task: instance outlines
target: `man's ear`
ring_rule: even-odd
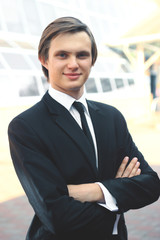
[[[48,63],[45,59],[45,57],[39,57],[39,61],[41,62],[42,66],[44,66],[47,70],[48,68]]]

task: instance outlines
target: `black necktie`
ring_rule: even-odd
[[[90,143],[93,148],[95,154],[95,150],[93,140],[88,126],[86,118],[84,112],[84,108],[82,103],[80,102],[74,102],[73,105],[77,110],[79,112],[81,119],[82,127],[83,131],[87,137]]]

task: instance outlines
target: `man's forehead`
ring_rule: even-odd
[[[80,48],[82,50],[89,49],[90,51],[91,47],[91,41],[87,33],[83,31],[79,32],[77,32],[71,33],[73,32],[62,33],[55,37],[51,40],[51,45],[49,46],[63,50],[67,49],[68,48],[73,49]]]
[[[78,39],[78,38],[82,40],[89,41],[91,44],[91,40],[88,34],[84,31],[79,31],[77,32],[69,32],[61,33],[56,36],[52,38],[52,41],[58,40],[58,41],[60,40],[67,41],[68,38],[68,40],[73,39]]]

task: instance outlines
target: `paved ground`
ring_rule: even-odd
[[[0,197],[0,240],[24,240],[28,228],[33,215],[33,212],[16,177],[8,152],[5,152],[8,147],[5,147],[2,152],[0,160],[0,174],[1,178],[0,185],[1,192]],[[157,202],[144,208],[137,210],[129,211],[126,215],[126,221],[128,226],[129,236],[129,240],[160,240],[160,199]],[[144,154],[147,160],[153,168],[157,171],[160,177],[160,150],[159,146],[160,138],[160,118],[155,117],[154,121],[150,119],[146,122],[139,122],[135,124],[129,123],[129,127],[133,137],[137,145]]]
[[[148,206],[138,210],[132,210],[125,214],[126,222],[129,234],[129,240],[160,240],[160,198],[158,201]],[[153,167],[159,174],[160,177],[160,166],[153,166]]]
[[[33,215],[33,211],[30,206],[26,197],[24,195],[11,199],[7,201],[2,201],[0,204],[0,240],[24,240],[25,236]],[[132,210],[125,214],[126,218],[126,222],[128,227],[129,236],[129,240],[160,240],[160,199],[158,201],[144,208],[137,210]],[[160,177],[160,166],[155,166],[154,164],[153,168],[158,172]]]

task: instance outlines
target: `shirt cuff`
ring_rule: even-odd
[[[115,221],[112,233],[112,235],[117,235],[118,233],[118,225],[120,217],[120,214],[116,214],[116,221]]]
[[[104,195],[105,203],[96,202],[103,207],[104,207],[111,211],[118,211],[118,208],[116,204],[117,203],[115,198],[114,198],[103,184],[99,182],[96,182],[96,185],[97,183],[100,187]]]

